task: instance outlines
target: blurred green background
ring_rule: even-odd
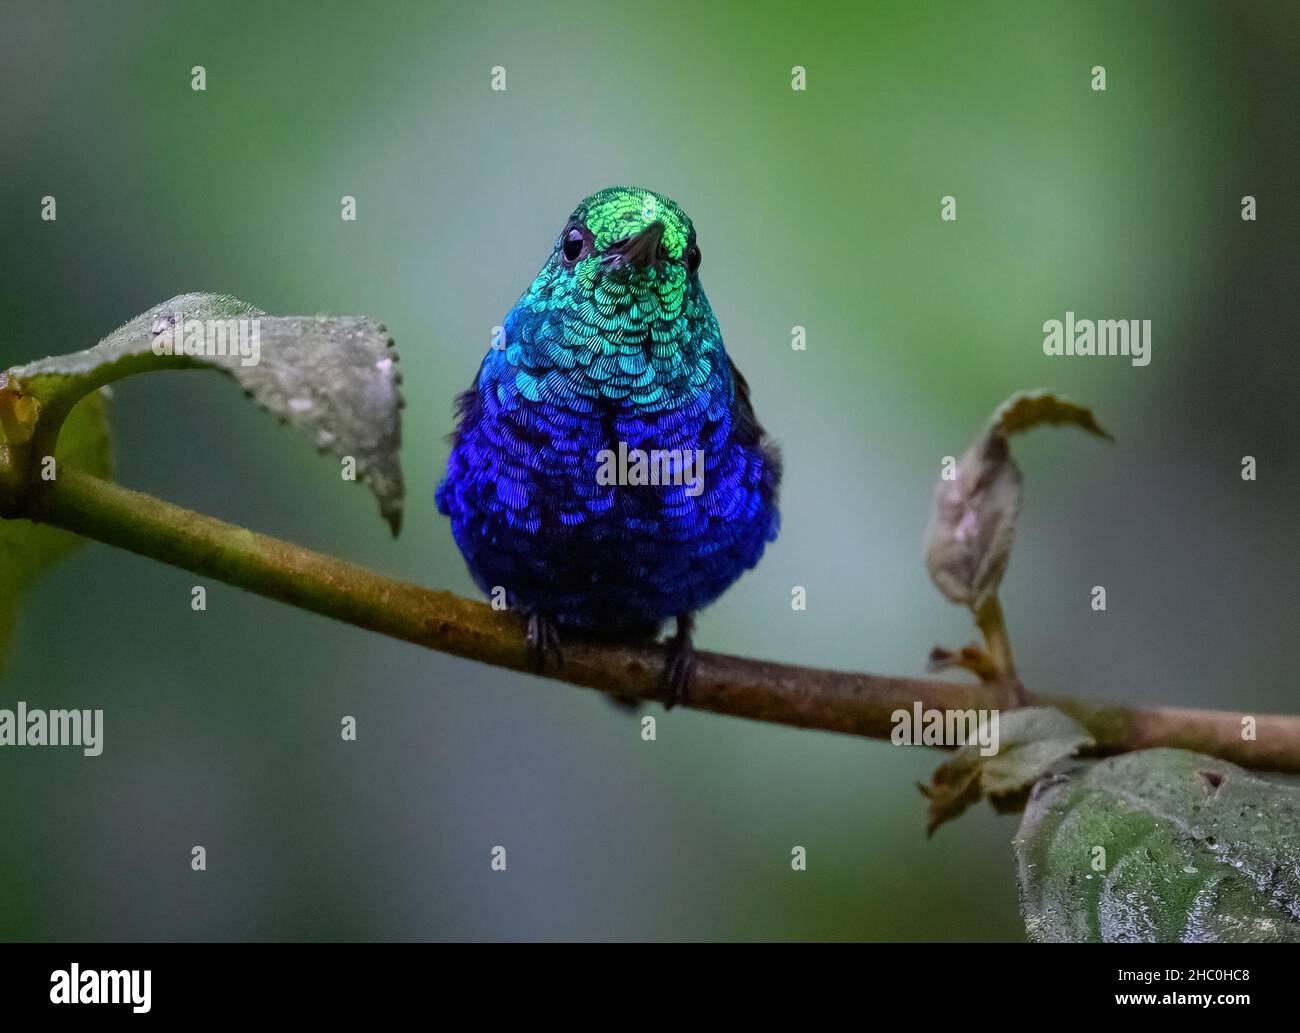
[[[1043,430],[1017,443],[1027,499],[1003,600],[1024,678],[1035,691],[1295,712],[1297,444],[1295,144],[1297,8],[1293,3],[718,4],[52,3],[0,14],[0,366],[85,347],[149,306],[186,290],[228,291],[273,313],[367,314],[387,322],[403,355],[408,513],[403,537],[391,541],[369,495],[212,374],[160,374],[119,384],[111,406],[123,484],[426,584],[473,592],[431,491],[445,461],[453,395],[469,383],[496,325],[539,267],[573,204],[595,188],[627,182],[669,193],[694,217],[705,257],[702,275],[728,344],[786,458],[781,540],[700,622],[702,646],[792,662],[918,674],[932,645],[965,643],[973,627],[927,583],[920,542],[941,457],[957,453],[1011,391],[1047,385],[1093,405],[1117,442]],[[11,939],[518,938],[1022,939],[1011,858],[1015,820],[978,808],[926,841],[921,781],[940,759],[932,752],[680,711],[660,715],[656,744],[595,694],[428,653],[212,584],[207,614],[190,612],[191,574],[95,545],[51,573],[26,602],[0,705],[105,708],[105,751],[0,750],[0,936]],[[1083,317],[1152,319],[1153,362],[1043,357],[1041,323],[1070,309]],[[359,718],[359,742],[339,741],[343,714]],[[191,845],[207,846],[209,871],[190,872]],[[488,870],[495,844],[509,848],[508,873]],[[1107,586],[1109,611],[1090,611],[1091,586]],[[792,845],[808,848],[808,872],[789,870]],[[939,221],[940,197],[957,197],[958,221]],[[1258,197],[1258,222],[1240,220],[1242,195]],[[808,588],[808,612],[790,610],[791,586]],[[339,220],[342,195],[357,197],[358,221]],[[790,90],[791,66],[807,67],[808,91]],[[1259,481],[1239,479],[1245,454],[1257,456]],[[493,65],[507,68],[507,92],[488,89]],[[790,350],[794,324],[808,328],[808,351]],[[57,222],[39,220],[45,194],[57,197]],[[189,88],[194,64],[207,67],[207,92]],[[1089,89],[1095,64],[1107,67],[1107,92]]]

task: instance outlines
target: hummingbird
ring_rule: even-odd
[[[470,388],[459,396],[446,473],[436,489],[436,501],[478,587],[526,617],[526,645],[534,667],[542,671],[550,654],[562,665],[561,631],[620,640],[657,637],[669,617],[676,621],[660,685],[665,706],[687,702],[694,661],[693,618],[757,563],[779,529],[780,454],[755,417],[747,381],[731,361],[700,279],[701,251],[692,221],[672,199],[644,188],[610,187],[586,197],[568,217],[540,271],[507,315]]]

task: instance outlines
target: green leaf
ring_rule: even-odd
[[[990,714],[989,726],[997,731],[997,753],[984,757],[980,744],[972,743],[963,746],[933,774],[931,785],[919,787],[929,799],[928,832],[932,834],[940,825],[956,817],[981,798],[987,798],[999,810],[1018,809],[1029,789],[1060,762],[1094,743],[1089,733],[1064,713],[1049,707],[1024,707]]]
[[[0,666],[6,657],[9,640],[22,594],[46,570],[79,547],[85,540],[69,532],[19,519],[0,519]],[[104,397],[99,391],[88,396],[72,410],[60,436],[55,466],[65,463],[103,478],[111,478],[113,470],[111,445]],[[14,401],[7,385],[0,386],[0,406],[10,405]],[[7,447],[4,436],[0,434],[0,448]]]
[[[1087,765],[1044,780],[1032,793],[1015,843],[1023,914],[1030,940],[1042,942],[1300,942],[1300,790],[1264,780],[1225,761],[1181,750],[1153,749]]]
[[[382,513],[396,535],[400,527],[404,490],[399,458],[401,397],[393,343],[383,325],[358,317],[273,317],[235,298],[209,294],[188,294],[168,300],[125,324],[94,347],[75,354],[46,359],[9,371],[43,406],[36,453],[42,433],[48,439],[77,400],[91,390],[123,377],[159,369],[213,368],[231,376],[263,407],[308,436],[318,448],[355,460],[357,476],[366,482],[378,499]],[[199,347],[201,341],[218,347]]]
[[[994,414],[986,429],[957,462],[953,478],[938,480],[926,542],[927,565],[932,581],[948,599],[976,610],[997,590],[1007,567],[1022,496],[1022,476],[1010,453],[1008,437],[1040,425],[1074,425],[1099,436],[1111,438],[1096,421],[1091,410],[1045,390],[1012,395]]]

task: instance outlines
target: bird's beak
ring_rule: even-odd
[[[618,264],[639,268],[645,268],[654,264],[660,259],[660,245],[666,228],[662,221],[656,220],[648,225],[638,234],[611,246],[610,253],[618,256]]]

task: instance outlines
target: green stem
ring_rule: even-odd
[[[530,670],[519,619],[487,605],[408,583],[223,522],[63,467],[56,482],[32,488],[23,503],[26,516],[307,610],[407,642],[516,671]],[[996,709],[1004,699],[999,685],[893,677],[801,667],[700,651],[691,688],[691,706],[716,713],[875,738],[889,738],[895,713],[919,703],[926,709]],[[1156,746],[1190,748],[1257,769],[1300,771],[1300,716],[1258,715],[1255,741],[1243,741],[1241,713],[1113,706],[1063,698],[1044,698],[1041,702],[1067,711],[1092,732],[1103,755]],[[564,642],[565,667],[547,672],[549,677],[628,698],[656,698],[664,659],[663,648],[653,643],[607,644],[577,638]]]
[[[987,597],[975,614],[977,624],[985,638],[989,654],[999,674],[1005,677],[1015,675],[1014,660],[998,595],[994,593]]]
[[[987,597],[975,612],[976,623],[984,637],[988,656],[992,663],[994,674],[992,681],[1001,687],[1008,707],[1028,706],[1032,699],[1020,680],[1015,668],[1014,659],[999,598],[995,592]]]

